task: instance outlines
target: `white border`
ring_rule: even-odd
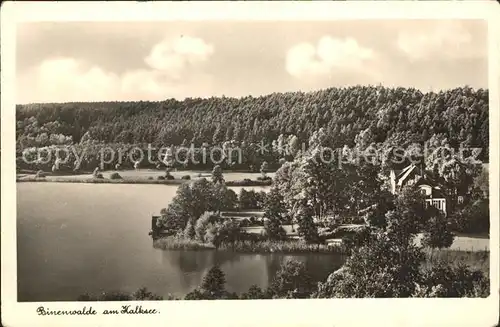
[[[492,17],[498,18],[500,11],[496,1],[424,2],[413,1],[355,2],[320,2],[313,2],[55,2],[3,2],[1,9],[1,129],[2,133],[1,142],[1,245],[2,263],[1,297],[2,326],[54,326],[157,325],[166,324],[174,326],[190,325],[195,326],[352,326],[378,323],[383,326],[492,326],[498,322],[499,286],[498,279],[499,225],[498,221],[499,205],[498,192],[500,187],[498,169],[499,147],[499,83],[500,33],[499,25]],[[491,296],[486,299],[365,299],[224,301],[183,301],[145,302],[144,307],[160,309],[159,315],[81,316],[74,317],[60,316],[42,317],[37,315],[36,309],[41,303],[17,303],[16,260],[16,208],[15,159],[11,154],[15,153],[15,22],[40,21],[84,21],[207,20],[308,20],[362,19],[456,18],[488,19],[490,37],[489,62],[490,126],[490,143],[491,245]],[[84,304],[97,310],[114,307],[119,308],[122,302],[95,302],[91,303],[75,302],[48,302],[45,306],[54,309],[80,309]]]

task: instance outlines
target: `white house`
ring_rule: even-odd
[[[390,190],[392,194],[396,194],[405,186],[417,185],[425,196],[426,203],[435,207],[440,210],[446,215],[447,213],[447,200],[441,187],[437,181],[427,172],[422,168],[412,164],[401,170],[390,170]]]

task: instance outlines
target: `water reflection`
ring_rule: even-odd
[[[204,275],[213,265],[218,264],[226,275],[226,289],[239,294],[247,291],[253,284],[266,289],[285,258],[293,257],[303,261],[315,280],[323,280],[339,266],[342,260],[339,256],[319,254],[286,255],[280,254],[246,254],[211,250],[195,251],[165,251],[154,249],[148,232],[150,227],[150,213],[168,205],[177,188],[163,185],[139,185],[97,184],[45,183],[18,183],[17,188],[17,253],[18,301],[74,301],[83,293],[99,294],[104,291],[118,290],[132,292],[143,286],[157,294],[166,297],[169,293],[181,298],[200,285]]]
[[[325,280],[329,273],[339,268],[341,264],[341,259],[338,255],[316,254],[287,255],[283,254],[249,254],[210,250],[195,251],[167,250],[162,252],[162,263],[168,271],[170,288],[165,292],[182,297],[201,284],[204,274],[215,265],[219,265],[226,275],[226,286],[229,291],[239,293],[246,292],[253,284],[263,288],[267,288],[282,265],[287,259],[293,258],[305,263],[306,268],[315,281]]]

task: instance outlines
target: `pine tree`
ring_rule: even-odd
[[[200,288],[212,298],[219,298],[223,296],[226,291],[225,288],[225,273],[221,270],[219,266],[213,266],[207,273],[204,277]]]

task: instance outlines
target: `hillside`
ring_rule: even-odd
[[[437,93],[423,93],[416,89],[355,86],[347,88],[335,88],[305,93],[301,92],[275,93],[258,97],[249,96],[241,98],[217,97],[202,99],[189,98],[182,101],[172,99],[160,102],[112,102],[17,105],[17,133],[18,147],[47,145],[57,143],[81,142],[82,138],[108,143],[138,144],[150,143],[163,146],[206,142],[210,144],[218,144],[226,140],[255,142],[276,140],[280,134],[295,134],[300,141],[307,140],[314,132],[323,126],[333,146],[353,145],[358,134],[363,131],[369,136],[368,142],[385,142],[390,140],[402,146],[414,142],[424,142],[434,134],[443,133],[453,147],[466,140],[472,146],[486,148],[482,155],[487,155],[488,142],[488,91],[483,89],[475,90],[467,86]]]

